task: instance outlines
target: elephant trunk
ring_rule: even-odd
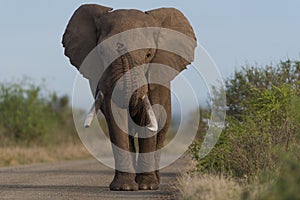
[[[123,73],[122,71],[123,78],[122,76],[123,82],[123,89],[125,102],[127,102],[130,100],[133,95],[135,91],[133,91],[134,85],[133,81],[135,77],[132,76],[132,71],[130,70],[133,66],[132,59],[131,59],[128,54],[127,56],[123,55],[122,57],[121,55],[122,67]],[[129,103],[129,107],[132,106],[133,106],[137,103],[136,102],[132,102],[130,103],[134,105],[130,105]]]
[[[157,121],[150,102],[147,93],[148,89],[147,85],[141,86],[139,82],[140,78],[145,78],[143,73],[137,69],[131,70],[134,66],[133,60],[129,53],[125,56],[121,56],[122,61],[123,65],[123,73],[124,79],[123,86],[125,93],[125,99],[129,101],[129,113],[133,119],[135,123],[141,126],[146,126],[148,130],[156,132],[158,128]]]

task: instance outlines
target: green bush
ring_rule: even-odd
[[[300,199],[300,190],[299,192],[300,184],[300,155],[298,152],[300,151],[300,147],[299,143],[290,145],[290,151],[286,152],[286,151],[279,152],[279,158],[276,164],[276,167],[272,170],[262,170],[251,184],[246,185],[241,195],[241,199],[249,200],[252,199],[268,199],[281,200]],[[300,139],[299,134],[297,140]]]
[[[277,200],[276,199],[280,200],[284,199],[288,200],[293,199],[300,199],[300,190],[299,192],[300,184],[300,157],[298,151],[299,153],[300,148],[294,148],[296,152],[291,154],[285,155],[283,155],[283,159],[281,159],[281,166],[279,170],[279,174],[275,177],[275,180],[267,190],[262,192],[260,195],[260,199],[265,199],[267,199],[265,198]]]
[[[0,83],[0,130],[1,146],[13,144],[29,145],[33,144],[42,145],[53,143],[59,143],[66,140],[68,138],[73,137],[75,130],[73,124],[71,124],[72,120],[72,115],[71,110],[68,105],[68,97],[66,96],[59,97],[54,93],[44,92],[48,90],[40,86],[33,85],[29,80],[25,80],[18,83]]]
[[[251,96],[250,92],[251,92],[250,88],[256,88],[259,90],[269,89],[272,87],[279,87],[285,84],[295,87],[299,89],[300,73],[300,61],[292,61],[288,60],[286,61],[281,61],[277,66],[269,65],[264,67],[252,66],[242,67],[241,70],[234,73],[232,78],[228,78],[225,82],[226,88],[227,105],[228,105],[227,115],[233,115],[237,117],[241,114],[247,105],[242,103]]]
[[[194,158],[197,162],[197,171],[221,173],[237,177],[254,177],[262,171],[275,169],[281,152],[290,152],[290,146],[300,142],[295,138],[299,132],[300,125],[299,116],[300,111],[299,106],[299,99],[300,93],[299,82],[300,66],[298,61],[293,62],[292,61],[281,62],[277,67],[269,66],[265,68],[243,68],[240,72],[236,72],[234,77],[226,81],[227,88],[228,110],[228,115],[226,121],[227,126],[222,133],[216,145],[209,155],[202,159],[198,156],[202,141],[200,140],[196,141],[191,145],[190,150]]]

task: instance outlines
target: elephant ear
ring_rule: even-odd
[[[151,62],[165,65],[170,67],[176,70],[176,73],[170,73],[170,70],[157,70],[155,66],[149,68],[148,73],[148,80],[150,83],[155,80],[167,82],[172,80],[176,75],[186,68],[194,59],[194,51],[197,43],[195,34],[187,18],[178,10],[174,8],[162,8],[149,11],[145,13],[150,15],[159,23],[162,28],[157,41],[157,49],[156,53]],[[150,88],[154,89],[155,85],[150,84]],[[170,29],[173,31],[168,31]]]
[[[102,6],[94,4],[86,4],[81,6],[75,11],[68,24],[62,39],[62,43],[65,48],[65,54],[70,60],[71,64],[75,66],[79,70],[82,63],[88,54],[96,47],[98,39],[101,30],[98,30],[95,22],[97,18],[101,17],[104,14],[113,9],[111,8]]]

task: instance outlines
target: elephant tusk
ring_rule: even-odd
[[[97,113],[98,109],[99,110],[103,100],[103,93],[100,91],[99,91],[92,106],[89,111],[87,115],[85,120],[84,125],[85,128],[89,128],[94,118]]]
[[[153,132],[157,132],[158,128],[158,125],[155,114],[154,113],[153,109],[151,105],[147,95],[146,94],[143,98],[143,99],[145,102],[145,104],[148,116],[150,120],[150,124],[147,125],[146,128],[151,131]]]
[[[93,104],[90,110],[87,115],[85,120],[84,125],[85,128],[89,128],[91,124],[96,113],[95,105]]]

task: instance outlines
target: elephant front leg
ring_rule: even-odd
[[[154,190],[159,188],[160,180],[160,172],[159,167],[160,169],[161,149],[163,148],[170,121],[171,120],[167,120],[165,126],[159,131],[155,137],[151,138],[144,139],[144,138],[139,139],[139,148],[143,148],[139,150],[138,168],[138,172],[143,172],[137,174],[137,179],[136,177],[137,182],[139,185],[139,189],[143,189],[145,190],[150,189]]]
[[[135,171],[134,163],[133,162],[134,158],[133,157],[133,153],[126,149],[121,148],[117,145],[112,142],[114,156],[115,162],[115,174],[114,178],[109,187],[112,190],[121,190],[130,191],[130,190],[134,191],[138,190],[138,185],[135,181],[136,176]],[[129,139],[128,134],[126,140],[124,136],[124,138],[123,142],[127,143]]]
[[[160,183],[161,178],[160,177],[160,172],[159,167],[161,156],[161,149],[163,148],[165,139],[166,139],[166,136],[168,129],[170,121],[168,120],[166,124],[162,130],[157,134],[157,142],[155,154],[155,171],[156,177],[159,183]]]
[[[159,182],[156,175],[155,170],[155,165],[156,135],[149,138],[139,138],[139,151],[137,167],[137,171],[136,182],[138,183],[140,191],[141,190],[155,190],[159,188]]]
[[[138,185],[135,181],[136,173],[135,175],[134,154],[132,146],[133,138],[128,134],[119,128],[119,125],[115,123],[115,119],[111,119],[107,120],[109,129],[111,143],[115,161],[115,174],[114,178],[109,187],[112,190],[118,190],[133,191],[138,190]],[[126,120],[123,121],[127,123]]]

